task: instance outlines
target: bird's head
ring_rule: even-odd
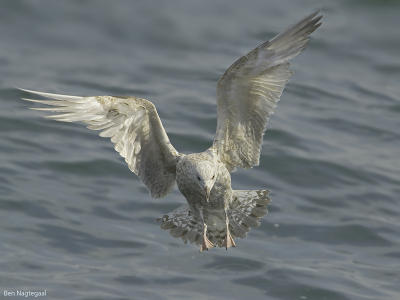
[[[214,161],[196,153],[192,154],[189,154],[183,157],[177,166],[177,181],[179,189],[185,194],[184,189],[189,193],[196,194],[208,202],[212,188],[214,187],[215,182],[217,178],[217,169]]]
[[[195,177],[194,180],[198,186],[199,190],[203,193],[207,202],[209,201],[210,193],[213,187],[216,180],[216,169],[213,164],[207,161],[205,161],[197,164],[194,170],[193,176]]]

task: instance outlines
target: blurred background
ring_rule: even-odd
[[[1,2],[0,19],[0,290],[47,290],[47,299],[203,299],[400,300],[400,151],[400,58],[400,1],[357,0],[319,1],[315,0],[193,1],[85,1],[16,0]],[[111,143],[78,124],[59,123],[41,118],[42,113],[28,110],[28,104],[18,99],[27,95],[14,87],[74,95],[132,95],[146,98],[154,102],[172,142],[178,151],[185,153],[202,151],[211,145],[216,125],[216,82],[229,65],[260,43],[267,40],[317,9],[323,9],[323,25],[313,34],[308,49],[291,63],[295,74],[287,86],[265,136],[260,166],[251,170],[240,170],[233,175],[233,188],[238,189],[270,188],[273,202],[261,226],[253,231],[232,250],[216,249],[201,254],[194,245],[186,245],[160,229],[156,219],[186,201],[176,189],[164,199],[151,199],[145,188],[113,149]]]

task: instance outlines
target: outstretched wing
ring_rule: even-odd
[[[36,110],[49,111],[58,113],[46,117],[54,120],[68,122],[82,122],[88,125],[87,128],[94,130],[101,130],[100,136],[110,138],[117,152],[124,158],[131,171],[138,175],[148,188],[152,196],[157,198],[166,195],[175,183],[175,167],[179,154],[171,144],[159,117],[155,107],[149,100],[132,97],[114,97],[110,96],[82,97],[45,93],[21,89],[26,92],[53,99],[54,100],[42,100],[22,99],[48,105],[53,107],[45,108],[31,108]]]
[[[218,119],[216,135],[213,146],[217,151],[221,160],[225,163],[228,169],[232,170],[236,167],[249,168],[259,164],[259,159],[263,137],[269,117],[272,115],[284,88],[292,73],[289,69],[288,61],[299,54],[305,47],[309,39],[309,35],[321,25],[319,12],[315,12],[272,39],[262,44],[238,60],[231,66],[227,70],[219,80],[217,88]]]

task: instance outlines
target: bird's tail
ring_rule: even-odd
[[[260,220],[267,212],[267,206],[270,201],[268,196],[269,190],[233,190],[232,198],[227,211],[230,233],[233,239],[238,238],[244,238],[252,227],[256,227],[260,225]],[[215,210],[208,210],[206,214],[207,231],[208,239],[215,245],[219,247],[226,247],[225,240],[227,235],[226,228],[226,224],[225,211],[223,210],[213,209]]]
[[[233,238],[244,238],[251,228],[259,226],[260,220],[267,212],[267,206],[270,201],[268,194],[269,190],[234,190],[232,198],[227,213],[229,221],[230,232]],[[202,225],[199,221],[190,211],[188,206],[184,205],[160,218],[161,228],[165,230],[169,230],[172,237],[180,238],[186,243],[194,243],[200,245],[202,242],[202,233],[203,229]],[[208,210],[205,214],[208,229],[207,234],[210,241],[216,246],[223,247],[223,243],[226,236],[225,213],[223,210]]]
[[[202,224],[196,219],[190,211],[188,205],[184,205],[180,207],[158,219],[161,223],[161,228],[165,230],[169,230],[171,235],[176,238],[181,238],[185,243],[189,242],[190,243],[201,244],[202,240],[201,239],[202,228]]]
[[[252,227],[256,227],[260,225],[260,221],[263,216],[267,214],[267,206],[270,202],[269,194],[269,190],[233,190],[233,194],[228,213],[231,235],[234,237],[244,238],[251,228]]]

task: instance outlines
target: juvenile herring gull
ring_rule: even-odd
[[[188,204],[160,218],[162,228],[170,231],[171,235],[199,245],[201,251],[217,246],[227,248],[236,246],[234,239],[238,237],[243,238],[251,228],[259,225],[260,219],[266,214],[269,201],[268,190],[231,190],[231,173],[236,167],[249,168],[258,165],[262,142],[268,119],[273,113],[285,86],[292,74],[289,68],[289,61],[300,53],[305,47],[309,39],[309,35],[320,26],[321,15],[316,11],[271,40],[263,43],[232,64],[218,81],[217,88],[217,126],[216,133],[212,146],[204,152],[188,154],[179,153],[171,144],[154,105],[149,100],[133,97],[101,96],[85,97],[71,96],[23,90],[53,100],[41,100],[23,99],[29,101],[49,105],[49,108],[32,108],[38,110],[49,111],[58,113],[46,117],[57,121],[86,123],[89,129],[101,131],[100,136],[110,138],[116,150],[125,160],[131,171],[137,174],[150,191],[152,197],[158,198],[166,195],[176,182],[180,191],[185,197]]]

